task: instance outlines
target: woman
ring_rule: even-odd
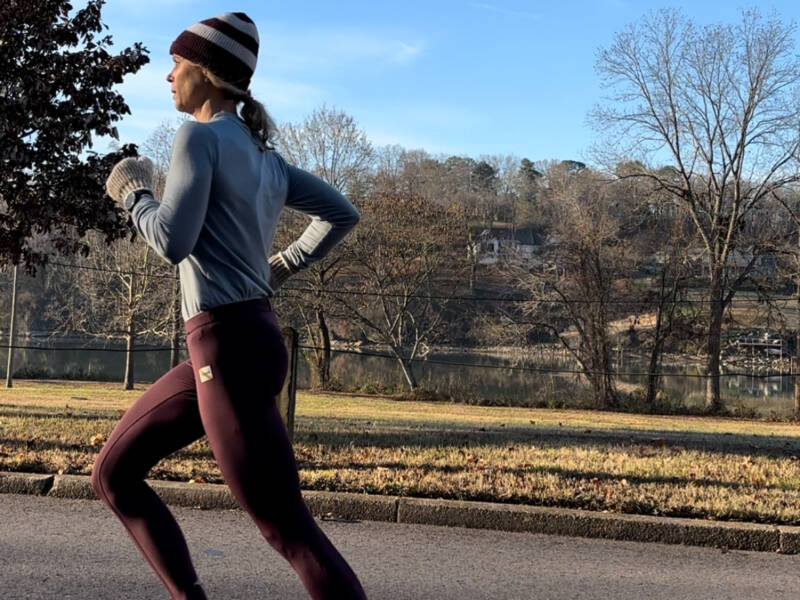
[[[108,194],[125,205],[138,232],[159,255],[179,267],[189,358],[152,385],[118,423],[95,463],[92,478],[93,488],[122,521],[135,543],[175,599],[205,599],[182,534],[171,513],[144,481],[147,471],[162,458],[206,434],[225,481],[270,544],[289,561],[313,599],[366,598],[358,579],[312,518],[301,497],[295,458],[275,402],[287,372],[287,353],[269,298],[285,279],[325,255],[358,221],[358,212],[343,196],[319,179],[284,162],[270,147],[275,127],[263,107],[250,96],[249,85],[256,63],[259,39],[255,25],[244,13],[226,13],[193,25],[179,35],[169,49],[175,63],[168,77],[176,109],[194,115],[195,121],[184,123],[176,134],[166,185],[161,204],[152,195],[152,164],[145,158],[127,158],[116,165],[107,181]],[[311,224],[297,241],[267,261],[279,214],[285,204],[313,216]]]

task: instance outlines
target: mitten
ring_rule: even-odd
[[[108,195],[118,202],[122,202],[132,192],[144,189],[152,192],[153,186],[153,163],[146,157],[130,157],[122,160],[115,165],[106,181],[106,188]]]
[[[292,274],[292,272],[287,264],[280,254],[278,253],[269,258],[270,272],[270,278],[269,285],[274,293]]]

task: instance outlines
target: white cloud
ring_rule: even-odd
[[[283,72],[301,69],[310,69],[348,67],[354,62],[363,61],[372,61],[402,65],[409,64],[421,56],[425,48],[425,43],[421,40],[408,40],[388,32],[367,32],[355,29],[341,29],[311,28],[300,31],[275,23],[259,23],[260,39],[260,60]]]

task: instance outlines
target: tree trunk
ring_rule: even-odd
[[[721,275],[718,270],[714,269],[711,274],[710,291],[710,309],[707,348],[707,358],[706,373],[707,377],[706,388],[706,411],[710,413],[720,413],[723,409],[720,388],[720,360],[722,327],[724,312],[722,297]]]
[[[126,341],[126,363],[123,390],[131,390],[134,386],[134,356],[135,332],[133,326],[133,319],[131,318],[128,325],[128,330],[125,337]]]
[[[664,342],[662,330],[663,326],[665,305],[665,298],[666,268],[661,272],[660,291],[660,298],[657,311],[656,320],[653,337],[654,341],[650,357],[648,369],[648,379],[646,400],[646,406],[652,409],[656,406],[660,380],[660,360]]]
[[[793,371],[794,393],[794,415],[795,419],[800,419],[800,382]],[[798,323],[798,328],[796,333],[795,346],[795,351],[794,372],[798,370],[797,365],[800,360],[800,323]],[[797,257],[797,270],[796,293],[797,298],[798,314],[800,314],[800,248]],[[800,232],[798,232],[798,243],[800,246]]]
[[[7,388],[13,388],[13,359],[15,340],[15,318],[17,294],[17,276],[18,270],[16,264],[13,268],[12,294],[11,303],[8,349],[7,360],[6,383]]]
[[[181,305],[180,282],[177,278],[179,269],[175,266],[175,274],[176,278],[173,290],[172,321],[171,326],[171,339],[170,362],[170,369],[178,365],[180,358],[179,352],[180,336],[182,330],[181,323]]]
[[[123,386],[124,391],[133,389],[134,377],[134,359],[133,352],[135,340],[134,315],[133,307],[135,282],[134,275],[131,275],[128,304],[127,321],[127,329],[125,337],[126,341],[126,352],[125,356],[126,362]]]
[[[608,344],[604,342],[603,355],[603,361],[604,367],[601,374],[602,382],[601,409],[611,409],[618,408],[619,404],[615,387],[614,388],[613,376],[609,351]]]
[[[795,360],[793,362],[794,368],[792,373],[794,385],[794,419],[800,419],[800,382],[797,375],[798,369],[798,364],[800,361],[800,342],[800,331],[799,329],[796,338]]]
[[[598,410],[605,410],[617,408],[619,404],[616,390],[614,385],[611,364],[611,356],[607,340],[601,339],[592,344],[588,350],[592,354],[587,357],[589,372],[584,369],[584,373],[590,383],[594,405]]]
[[[320,331],[323,348],[321,353],[318,357],[317,362],[318,376],[321,389],[326,390],[330,387],[331,344],[329,331],[323,310],[316,310],[317,324]]]
[[[415,376],[413,372],[413,365],[409,360],[398,357],[398,361],[400,365],[409,388],[409,391],[413,391],[418,388],[418,383]]]
[[[648,380],[646,402],[646,406],[653,410],[657,403],[657,396],[660,385],[660,371],[659,367],[662,348],[662,340],[656,339],[650,358],[648,370]]]

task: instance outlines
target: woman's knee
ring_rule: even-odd
[[[103,466],[104,462],[102,454],[96,460],[93,466],[90,480],[91,486],[98,497],[103,500],[107,500],[106,490],[108,487],[109,479],[108,475],[104,472]]]
[[[98,497],[110,505],[116,505],[118,494],[125,486],[126,479],[124,475],[107,456],[105,453],[101,452],[94,464],[90,479],[92,487]]]
[[[255,511],[251,512],[261,534],[268,543],[282,555],[289,557],[297,547],[315,546],[318,541],[319,530],[313,518],[304,505],[296,506],[289,507],[284,506],[277,510],[268,511],[268,516],[262,511]]]

